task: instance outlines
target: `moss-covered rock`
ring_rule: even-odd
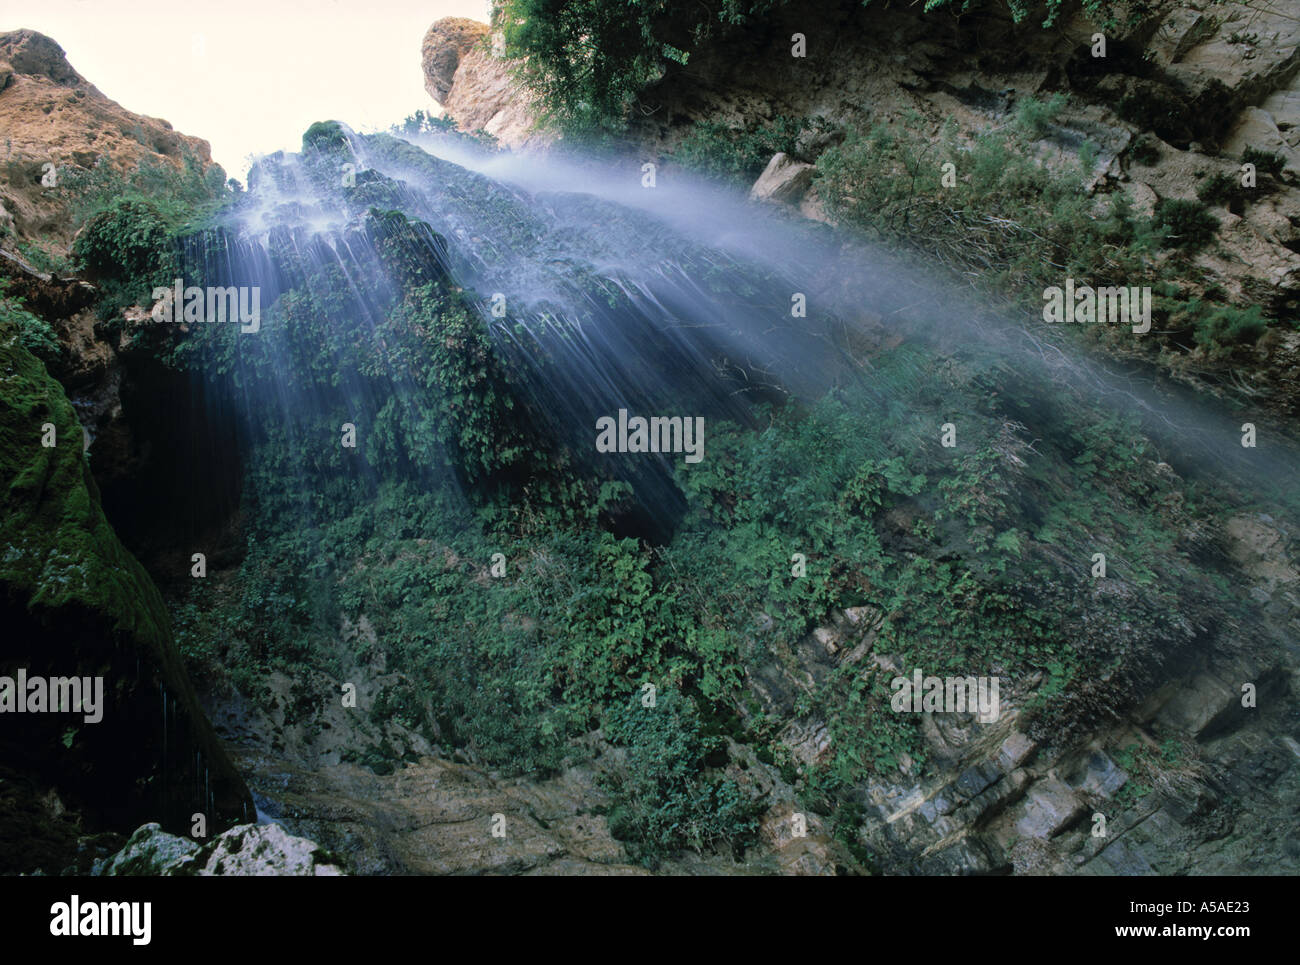
[[[6,628],[0,645],[0,676],[103,678],[101,720],[91,723],[84,712],[0,713],[0,754],[9,767],[56,795],[90,829],[127,829],[153,819],[170,828],[188,829],[194,812],[205,814],[211,828],[249,817],[253,812],[251,797],[205,719],[173,644],[169,617],[159,593],[139,563],[123,547],[101,511],[99,493],[83,454],[83,431],[64,392],[11,329],[0,329],[0,486],[4,489],[5,515],[0,528],[0,620]],[[10,809],[3,818],[5,836],[23,833],[24,812]],[[24,870],[10,864],[23,852],[5,852],[0,871]]]

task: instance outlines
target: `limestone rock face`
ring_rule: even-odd
[[[1072,101],[1046,133],[1041,149],[1072,162],[1085,142],[1097,149],[1096,175],[1089,187],[1099,198],[1124,190],[1138,212],[1148,212],[1162,198],[1190,200],[1207,177],[1240,175],[1241,153],[1248,148],[1280,155],[1287,165],[1283,174],[1265,179],[1243,210],[1214,208],[1223,225],[1214,248],[1195,256],[1207,289],[1218,288],[1240,304],[1262,303],[1280,316],[1300,308],[1300,64],[1300,21],[1282,9],[1232,9],[1193,0],[1174,4],[1149,23],[1109,37],[1104,59],[1092,55],[1094,27],[1079,15],[1050,31],[1012,23],[1005,11],[991,8],[969,12],[956,24],[915,10],[819,4],[807,59],[790,58],[784,37],[809,30],[807,8],[777,8],[763,37],[741,32],[692,52],[689,71],[671,69],[640,98],[654,110],[631,111],[629,136],[650,153],[671,154],[699,120],[742,127],[757,118],[816,116],[864,128],[916,113],[938,125],[952,120],[967,138],[1007,122],[1024,99],[1068,91]],[[510,75],[509,64],[488,49],[488,26],[439,20],[425,40],[426,86],[463,130],[487,130],[508,147],[536,146],[549,140],[531,129],[538,110]],[[800,157],[766,172],[753,189],[756,199],[794,203],[805,217],[828,220],[808,170],[788,165],[817,161],[818,145],[800,144]],[[1263,375],[1285,396],[1285,366],[1271,363]]]
[[[815,170],[813,165],[795,160],[782,152],[778,152],[771,159],[765,169],[751,189],[750,194],[751,200],[781,203],[798,203],[810,187]]]
[[[166,833],[154,822],[140,827],[119,852],[96,864],[93,873],[100,876],[339,876],[346,873],[315,842],[291,835],[277,824],[235,826],[203,846],[191,839]]]
[[[422,64],[425,76],[425,87],[431,97],[440,104],[445,104],[449,92],[461,58],[487,37],[490,31],[487,25],[470,19],[453,17],[440,20],[434,23],[426,34],[422,46]]]
[[[97,876],[152,876],[170,874],[182,867],[194,867],[194,854],[199,850],[199,845],[190,839],[166,833],[158,823],[149,823],[135,831],[122,849],[108,858],[99,860],[91,872]]]
[[[543,147],[552,142],[553,136],[537,129],[538,113],[535,98],[513,78],[511,62],[499,56],[499,44],[487,25],[459,18],[447,18],[436,22],[424,37],[423,56],[426,89],[464,132],[486,131],[508,148]]]
[[[61,47],[52,39],[29,29],[0,33],[0,167],[0,205],[8,215],[0,215],[0,222],[12,221],[14,233],[22,240],[39,240],[53,248],[66,248],[74,232],[65,199],[49,178],[68,166],[89,170],[102,161],[121,171],[131,170],[146,160],[180,167],[190,157],[204,170],[212,163],[208,142],[176,132],[167,121],[135,114],[105,96],[70,66]]]
[[[917,117],[936,134],[951,122],[965,140],[1011,122],[1024,101],[1067,94],[1068,103],[1034,147],[1052,163],[1077,164],[1084,144],[1094,153],[1094,174],[1086,186],[1101,209],[1118,191],[1128,194],[1137,213],[1148,214],[1162,199],[1193,201],[1211,178],[1240,178],[1246,149],[1278,155],[1285,164],[1281,172],[1259,173],[1254,189],[1208,203],[1221,225],[1214,243],[1192,256],[1198,278],[1184,294],[1264,307],[1274,318],[1294,317],[1300,303],[1300,20],[1276,4],[1252,8],[1189,0],[1166,4],[1144,25],[1108,32],[1104,57],[1093,52],[1095,27],[1080,13],[1045,31],[1036,23],[1014,24],[1002,4],[984,4],[956,18],[912,6],[846,5],[814,0],[772,10],[762,32],[738,30],[692,52],[688,69],[670,65],[661,80],[640,94],[640,107],[628,115],[629,135],[645,155],[672,155],[701,121],[742,129],[778,117],[815,117],[863,131]],[[1259,365],[1252,370],[1252,384],[1263,390],[1272,406],[1294,416],[1300,409],[1293,376],[1294,355],[1281,325],[1261,343]],[[798,204],[803,216],[826,220],[815,185]],[[807,33],[808,57],[791,58],[787,39],[794,31]],[[823,147],[808,141],[799,143],[796,160],[815,164]]]

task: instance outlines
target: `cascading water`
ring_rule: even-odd
[[[266,158],[251,173],[249,197],[224,229],[193,238],[186,257],[192,276],[213,285],[256,289],[273,319],[282,292],[309,290],[343,327],[370,336],[395,304],[431,285],[456,296],[443,307],[468,311],[490,340],[492,359],[477,359],[503,411],[493,428],[494,465],[475,467],[464,449],[453,459],[466,481],[504,471],[518,482],[540,469],[509,461],[509,451],[540,442],[555,465],[576,465],[589,478],[628,483],[634,496],[622,516],[630,531],[662,539],[681,510],[669,453],[617,454],[595,465],[596,421],[617,415],[754,422],[753,404],[815,395],[855,368],[843,342],[844,321],[822,307],[809,319],[791,303],[807,297],[792,275],[717,247],[700,246],[649,213],[577,192],[524,193],[387,136],[363,138],[335,128],[298,157]],[[293,377],[302,353],[273,321],[236,344],[243,365],[252,354],[275,371],[248,408],[273,407],[294,422],[295,413],[320,411],[325,400],[300,398]],[[349,365],[338,365],[336,409],[344,418],[366,419],[394,401],[400,407],[426,404],[418,397],[448,386],[409,386],[409,371],[389,370],[381,398],[372,379],[351,377]]]
[[[1286,437],[1269,425],[1266,449],[1239,445],[1241,416],[1143,371],[1093,359],[1053,329],[1022,324],[895,255],[699,185],[640,186],[638,167],[511,159],[475,152],[454,138],[416,144],[324,123],[309,130],[302,154],[264,158],[219,226],[186,239],[183,287],[257,293],[258,317],[220,325],[196,310],[184,346],[209,382],[210,424],[238,422],[249,514],[245,637],[253,665],[328,663],[343,615],[375,614],[382,647],[406,676],[408,716],[436,742],[518,770],[557,768],[569,741],[604,724],[645,680],[671,681],[728,713],[749,695],[740,680],[785,673],[769,660],[833,609],[866,605],[888,612],[880,646],[965,674],[1053,680],[1052,738],[1088,733],[1233,632],[1268,639],[1222,550],[1186,506],[1213,487],[1212,514],[1221,520],[1257,499],[1290,513],[1285,483],[1297,461]],[[909,740],[899,721],[870,716],[889,699],[850,674],[817,682],[843,709],[827,716],[841,746],[861,740],[857,766]],[[600,423],[621,416],[703,421],[702,454],[599,447]],[[774,703],[766,713],[791,720],[799,709]],[[821,568],[801,583],[791,561]]]
[[[675,186],[646,188],[626,170],[492,155],[449,136],[425,140],[427,151],[387,135],[360,136],[333,123],[309,132],[303,155],[268,157],[251,171],[249,193],[222,229],[188,239],[187,276],[214,285],[254,288],[273,319],[282,292],[309,291],[335,324],[361,337],[372,336],[395,305],[427,285],[446,290],[490,341],[492,357],[474,360],[501,410],[481,446],[498,450],[478,466],[463,446],[450,459],[465,483],[496,475],[521,483],[532,474],[575,463],[590,478],[627,482],[635,495],[622,516],[630,531],[663,538],[682,509],[669,454],[593,458],[597,420],[625,410],[630,416],[700,417],[756,424],[755,403],[816,398],[838,381],[870,377],[862,340],[883,329],[937,342],[942,349],[982,351],[1013,382],[1030,371],[1080,393],[1086,400],[1137,414],[1148,431],[1244,479],[1283,475],[1295,459],[1284,445],[1244,458],[1230,442],[1240,421],[1149,375],[1115,370],[1018,325],[890,255],[848,241],[819,225],[797,224],[685,179]],[[446,384],[413,385],[397,356],[379,383],[343,363],[332,376],[335,399],[304,398],[320,388],[295,383],[309,346],[293,345],[303,331],[271,322],[232,349],[240,365],[269,366],[261,378],[242,378],[245,409],[283,412],[285,431],[300,431],[298,416],[331,408],[344,421],[369,418],[393,403],[412,415]],[[543,444],[550,466],[525,466],[514,456],[527,442]],[[432,453],[410,453],[428,469]]]

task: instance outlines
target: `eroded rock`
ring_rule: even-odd
[[[121,851],[96,865],[93,874],[105,876],[339,876],[346,872],[314,842],[290,834],[277,824],[241,825],[232,828],[205,844],[164,832],[156,822],[139,827]]]

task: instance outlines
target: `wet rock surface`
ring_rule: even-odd
[[[335,876],[343,874],[337,863],[312,841],[290,835],[278,824],[235,826],[207,843],[166,833],[154,822],[138,829],[119,852],[95,864],[91,874],[102,876]]]

